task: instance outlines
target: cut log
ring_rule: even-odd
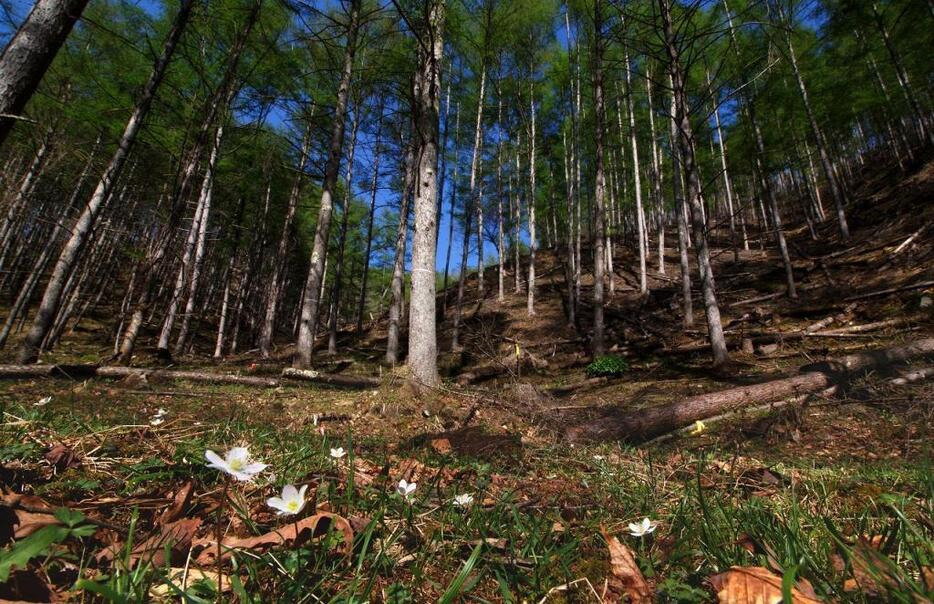
[[[381,383],[379,378],[374,377],[338,374],[332,374],[322,373],[312,370],[308,370],[293,368],[285,368],[282,373],[283,378],[310,382],[324,384],[337,387],[362,389],[378,387]]]
[[[616,408],[608,415],[570,428],[564,434],[569,441],[620,440],[639,442],[651,439],[705,419],[752,405],[824,389],[862,373],[906,360],[934,355],[934,338],[928,338],[905,346],[853,354],[831,361],[803,366],[799,375],[692,397],[681,401],[642,410]]]
[[[890,380],[890,383],[894,385],[905,385],[925,380],[934,376],[934,367],[926,367],[909,372],[897,378]]]
[[[934,286],[934,280],[926,281],[894,288],[889,288],[873,292],[866,293],[853,296],[844,299],[846,302],[866,299],[904,291],[908,291],[917,289],[921,289]]]

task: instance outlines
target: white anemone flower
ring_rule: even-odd
[[[266,468],[267,464],[260,463],[252,460],[246,447],[234,447],[227,452],[225,458],[222,458],[213,451],[209,450],[205,452],[206,459],[210,462],[208,466],[228,474],[240,481],[251,481],[254,476]]]
[[[335,460],[339,460],[346,455],[346,451],[341,447],[336,448],[330,448],[330,457]]]
[[[52,400],[52,396],[47,396],[42,398],[34,404],[34,406],[39,407],[41,407],[47,405]]]
[[[658,527],[658,523],[652,521],[648,518],[644,518],[640,523],[629,523],[628,526],[630,533],[633,537],[642,537],[653,532]]]
[[[165,419],[161,416],[154,416],[150,421],[150,425],[153,426],[158,426],[164,423]]]
[[[398,484],[395,491],[405,499],[410,499],[412,494],[416,490],[417,483],[410,483],[404,479],[401,479]]]
[[[294,485],[288,484],[283,487],[280,497],[272,497],[267,500],[267,505],[277,511],[278,516],[299,514],[306,504],[305,494],[309,485],[303,485],[299,490]]]
[[[474,501],[474,497],[468,493],[457,495],[453,500],[454,505],[457,507],[467,507],[471,505]]]

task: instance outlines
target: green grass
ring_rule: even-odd
[[[242,502],[243,532],[262,533],[286,522],[262,512],[265,499],[287,483],[317,485],[317,505],[359,520],[350,555],[343,554],[337,537],[263,553],[243,552],[235,554],[234,593],[242,601],[536,602],[553,588],[583,577],[598,586],[610,570],[601,527],[618,536],[635,551],[640,568],[655,586],[660,602],[702,602],[711,599],[704,580],[734,565],[759,565],[811,582],[820,597],[841,602],[912,601],[933,596],[920,579],[922,568],[934,565],[931,519],[934,515],[934,479],[929,465],[887,461],[813,462],[804,457],[769,461],[769,471],[778,481],[761,480],[763,462],[738,456],[731,450],[640,450],[617,446],[528,445],[519,458],[442,456],[427,447],[404,451],[384,436],[354,433],[334,424],[323,437],[312,424],[274,420],[224,399],[187,400],[170,411],[170,424],[147,432],[149,406],[128,398],[121,405],[80,395],[58,397],[48,407],[33,407],[31,399],[5,405],[0,430],[0,460],[32,467],[42,478],[30,486],[55,506],[116,496],[129,503],[105,508],[107,521],[126,527],[127,542],[114,564],[98,565],[92,558],[103,545],[93,536],[68,535],[31,558],[30,568],[41,566],[53,576],[64,577],[59,587],[103,601],[145,602],[153,585],[171,584],[169,567],[130,567],[128,551],[153,532],[154,510],[133,507],[134,497],[160,496],[193,479],[197,496],[187,513],[205,519],[204,536],[213,536],[214,515],[207,511],[223,480],[203,462],[206,447],[221,452],[236,444],[248,444],[255,456],[271,466],[251,487],[233,486]],[[854,545],[860,536],[883,536],[885,556],[875,569],[881,595],[844,590],[849,573],[834,570],[835,554],[850,568],[860,561]],[[93,461],[53,476],[41,462],[44,443],[65,441]],[[394,481],[410,456],[425,465],[410,503],[393,492]],[[209,579],[169,592],[193,602],[214,602],[216,586]],[[659,530],[646,538],[629,537],[625,526],[644,517],[660,522]],[[345,471],[355,455],[375,469],[370,485]],[[333,445],[353,451],[338,468],[327,454]],[[453,505],[455,495],[473,493],[475,504],[465,509]],[[590,601],[587,589],[562,594],[569,601]],[[0,551],[0,561],[16,547],[8,545]]]

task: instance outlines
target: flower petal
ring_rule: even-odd
[[[249,474],[257,474],[263,471],[269,465],[262,463],[254,462],[247,465],[243,468],[243,472]]]
[[[298,496],[302,501],[304,506],[305,496],[306,492],[308,488],[307,484],[301,487],[298,492]]]
[[[207,449],[205,453],[205,458],[210,462],[207,467],[212,467],[224,471],[229,471],[229,464],[223,459],[213,451]]]
[[[245,462],[245,461],[249,460],[249,453],[247,447],[233,447],[228,451],[226,455],[226,461],[231,462],[234,460],[239,459]]]
[[[295,486],[291,484],[288,484],[283,487],[281,495],[282,499],[285,501],[293,500],[298,498],[298,491]]]

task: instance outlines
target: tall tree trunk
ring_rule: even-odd
[[[241,196],[238,205],[236,217],[233,225],[233,229],[235,234],[231,253],[225,273],[223,292],[213,359],[218,360],[222,358],[229,315],[229,303],[231,284],[237,271],[237,263],[241,233],[241,225],[245,208],[245,198]]]
[[[305,171],[308,159],[311,142],[312,132],[311,115],[309,115],[307,124],[303,135],[299,159],[295,176],[288,198],[286,213],[284,219],[276,253],[272,263],[272,274],[268,277],[264,306],[265,306],[261,325],[258,344],[260,355],[264,358],[268,358],[271,350],[273,338],[275,332],[276,318],[282,290],[282,281],[288,259],[289,245],[291,237],[291,230],[304,181]]]
[[[592,347],[594,356],[603,355],[606,349],[604,329],[604,278],[605,260],[604,256],[605,220],[604,211],[605,180],[604,169],[604,144],[605,132],[604,121],[605,111],[604,102],[603,57],[604,50],[602,0],[596,0],[594,11],[594,24],[595,34],[593,44],[593,76],[595,132],[595,191],[594,200],[595,204],[594,261],[594,290],[593,294],[594,308],[594,317]],[[644,254],[642,260],[642,277],[644,285],[645,273]],[[628,57],[627,59],[627,77],[628,75]]]
[[[724,188],[729,216],[731,242],[734,252],[734,261],[738,261],[738,251],[736,239],[736,225],[733,198],[733,194],[732,185],[729,176],[726,154],[726,148],[723,133],[721,128],[720,111],[719,113],[720,104],[719,91],[716,96],[712,99],[716,132],[719,150],[721,167],[724,184]],[[712,94],[711,78],[708,70],[706,74],[708,86]]]
[[[665,263],[664,259],[665,249],[665,223],[664,200],[662,194],[662,181],[660,153],[658,149],[655,127],[655,121],[651,85],[652,77],[647,64],[646,83],[646,88],[648,104],[651,141],[653,194],[658,218],[658,264],[660,274],[665,275]]]
[[[481,300],[484,296],[484,289],[483,228],[483,216],[482,199],[477,186],[477,181],[482,150],[483,136],[482,122],[484,105],[486,76],[486,67],[484,63],[481,67],[481,75],[478,99],[473,154],[471,163],[470,186],[470,194],[477,216],[478,267],[478,289]]]
[[[419,383],[435,387],[439,382],[437,364],[435,272],[436,250],[438,134],[441,67],[443,48],[442,32],[444,19],[444,0],[432,0],[424,3],[426,30],[422,38],[424,44],[419,46],[419,69],[416,75],[414,106],[415,114],[413,137],[418,143],[414,201],[415,222],[412,251],[412,286],[410,308],[409,349],[408,364],[413,378]]]
[[[531,115],[529,149],[529,177],[530,189],[528,203],[529,257],[527,300],[527,316],[534,316],[535,284],[535,264],[537,244],[536,231],[536,217],[535,213],[536,199],[535,159],[536,125],[536,115],[534,95],[534,82],[530,86],[530,109]]]
[[[332,287],[329,322],[328,354],[333,355],[337,353],[337,337],[344,258],[349,222],[350,210],[353,199],[353,183],[354,159],[359,121],[360,108],[358,103],[355,108],[351,131],[351,140],[348,154],[346,184],[342,209],[341,227],[340,229],[334,280]]]
[[[51,142],[54,134],[54,128],[49,127],[28,169],[8,206],[0,227],[0,267],[5,267],[5,261],[8,251],[13,248],[16,241],[15,235],[17,231],[15,227],[18,223],[20,213],[26,206],[38,180],[52,146]]]
[[[404,309],[404,289],[405,259],[411,196],[413,191],[413,187],[416,158],[416,147],[418,143],[413,116],[412,130],[403,167],[404,179],[400,207],[400,212],[395,245],[395,257],[390,287],[392,295],[389,312],[386,361],[390,366],[399,363],[399,347],[402,317]]]
[[[0,55],[0,146],[2,146],[10,131],[36,89],[53,60],[88,3],[88,0],[37,0],[26,19]]]
[[[378,109],[379,114],[374,144],[374,156],[373,173],[370,193],[371,195],[367,223],[366,244],[363,262],[361,285],[356,314],[356,324],[355,331],[357,335],[362,332],[363,318],[366,302],[368,281],[376,205],[376,198],[379,182],[380,155],[382,150],[381,145],[384,105],[381,99]]]
[[[18,358],[20,363],[32,363],[38,359],[41,344],[50,329],[52,320],[58,311],[65,282],[81,256],[84,246],[90,235],[102,206],[112,190],[122,169],[164,76],[180,37],[190,17],[194,0],[182,0],[181,5],[166,39],[162,52],[156,61],[148,80],[140,95],[133,113],[126,126],[117,148],[91,197],[71,232],[71,236],[60,254],[49,280],[32,326],[19,352]]]
[[[634,179],[634,189],[636,204],[636,219],[639,257],[640,277],[639,283],[640,293],[644,294],[648,291],[646,270],[645,219],[642,198],[640,175],[640,166],[635,122],[634,99],[634,90],[632,86],[631,65],[628,54],[628,50],[624,50],[624,58],[626,69],[626,96],[632,152],[632,160]]]
[[[575,327],[577,320],[574,282],[575,266],[573,228],[574,182],[571,171],[572,161],[570,156],[567,132],[563,128],[562,133],[565,178],[567,199],[566,200],[567,224],[566,236],[567,252],[567,273],[566,277],[567,287],[567,308],[568,324]]]
[[[458,186],[459,148],[460,132],[459,126],[460,118],[460,104],[458,101],[456,108],[454,151],[454,162],[452,178],[452,187],[451,198],[449,206],[449,225],[444,273],[443,280],[444,293],[443,313],[447,314],[448,296],[447,292],[449,272],[454,233],[455,215]]]
[[[816,143],[823,170],[834,201],[840,233],[844,240],[849,238],[849,230],[845,213],[845,205],[846,201],[833,169],[824,135],[817,121],[811,105],[806,86],[798,66],[795,51],[792,44],[790,33],[785,35],[791,66],[797,82],[810,127]]]
[[[204,180],[202,191],[202,214],[198,226],[197,242],[190,272],[189,283],[189,290],[182,320],[174,351],[174,356],[179,356],[183,353],[188,340],[191,321],[194,312],[206,250],[207,234],[213,196],[215,174],[224,132],[224,126],[222,122],[217,129]]]
[[[332,196],[339,172],[343,144],[348,97],[358,33],[362,0],[352,0],[350,10],[350,18],[341,77],[335,109],[334,122],[322,186],[322,193],[308,275],[305,284],[298,338],[293,365],[297,368],[310,368],[319,314],[322,284],[324,280],[324,268],[330,232],[330,223],[333,207]]]
[[[505,243],[503,204],[504,189],[503,184],[503,154],[504,150],[502,130],[503,126],[502,107],[502,92],[498,82],[497,84],[497,122],[501,130],[497,142],[497,161],[496,184],[497,210],[498,280],[498,289],[497,300],[502,303],[505,299],[505,259],[506,251],[504,247]]]
[[[934,130],[928,127],[925,113],[923,112],[912,87],[900,56],[895,47],[889,35],[877,2],[873,0],[872,9],[874,18],[887,51],[895,67],[897,79],[903,91],[916,120],[918,130],[922,140],[927,140],[927,144],[934,145]]]
[[[709,337],[712,349],[714,366],[719,366],[729,362],[729,357],[722,327],[716,293],[714,275],[711,264],[703,217],[700,182],[694,155],[693,135],[679,54],[678,43],[675,37],[671,19],[669,0],[658,0],[663,23],[666,50],[668,54],[675,109],[674,114],[677,126],[682,165],[685,173],[687,184],[686,196],[691,208],[694,241],[700,270]]]

